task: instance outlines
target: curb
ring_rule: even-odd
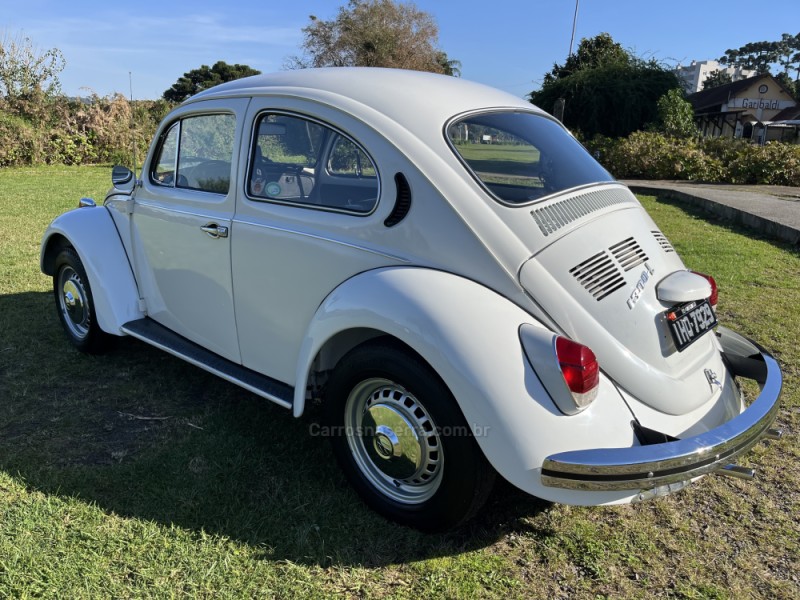
[[[631,182],[625,183],[636,194],[652,195],[680,202],[698,207],[727,221],[742,225],[755,231],[765,236],[795,245],[800,244],[800,228],[782,223],[775,220],[745,209],[720,202],[711,198],[702,196],[700,191],[692,193],[672,187],[659,187]],[[774,202],[785,202],[779,199]],[[800,205],[796,208],[800,211]]]

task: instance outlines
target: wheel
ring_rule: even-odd
[[[326,391],[326,411],[333,450],[347,478],[365,502],[382,515],[397,522],[427,531],[440,531],[455,527],[472,517],[487,499],[496,474],[483,455],[451,392],[432,369],[409,350],[398,344],[382,341],[361,346],[346,355],[336,367]]]
[[[71,343],[82,352],[99,353],[107,349],[112,337],[101,330],[96,320],[91,289],[84,267],[77,253],[71,248],[64,248],[56,258],[56,272],[53,278],[54,294],[58,316]]]

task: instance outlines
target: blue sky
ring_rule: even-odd
[[[301,31],[312,15],[331,20],[345,0],[240,1],[180,0],[132,0],[121,2],[86,0],[21,0],[2,0],[0,36],[27,35],[40,50],[56,47],[62,51],[68,64],[60,77],[64,93],[87,95],[85,88],[104,96],[117,91],[129,96],[129,71],[132,75],[135,99],[157,98],[186,71],[221,60],[231,63],[242,63],[265,72],[282,70],[287,57],[300,53]],[[654,57],[670,64],[717,58],[727,50],[751,41],[779,39],[782,32],[800,32],[800,0],[772,0],[763,4],[751,0],[646,2],[642,0],[580,0],[575,42],[605,31],[625,47],[644,57]],[[523,96],[535,88],[554,62],[564,62],[568,52],[575,4],[574,0],[419,0],[414,4],[433,15],[439,27],[439,45],[450,57],[462,61],[462,76]]]

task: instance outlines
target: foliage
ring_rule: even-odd
[[[454,59],[450,59],[444,51],[439,51],[437,54],[437,62],[441,68],[442,72],[446,75],[457,77],[460,77],[462,64],[461,61]]]
[[[777,142],[770,142],[763,146],[749,145],[743,146],[743,151],[738,153],[728,166],[730,174],[729,180],[733,183],[750,184],[768,184],[800,186],[800,146],[785,144]]]
[[[796,100],[800,100],[800,80],[792,80],[788,74],[782,72],[776,75],[775,78],[793,97]]]
[[[120,94],[102,98],[95,94],[85,99],[72,100],[63,96],[47,97],[39,92],[26,98],[0,99],[0,166],[16,166],[42,164],[89,164],[99,162],[125,164],[133,167],[142,160],[158,125],[172,105],[162,100],[130,102]]]
[[[347,6],[341,7],[335,19],[322,20],[313,15],[309,17],[311,23],[303,28],[304,39],[302,47],[304,56],[289,58],[290,68],[358,66],[397,68],[440,73],[456,74],[460,65],[438,49],[438,28],[433,17],[429,13],[419,10],[414,4],[397,2],[390,0],[350,0]]]
[[[0,39],[0,96],[4,96],[8,99],[23,97],[39,92],[49,96],[56,94],[60,90],[58,75],[64,68],[66,63],[62,53],[57,48],[41,51],[34,46],[30,38],[19,35],[15,37],[5,34]]]
[[[697,135],[698,131],[694,121],[694,111],[691,104],[684,97],[682,90],[678,88],[672,88],[657,101],[658,123],[659,129],[668,136],[685,138]]]
[[[591,151],[599,152],[599,158],[604,167],[617,178],[650,179],[676,179],[718,181],[724,170],[721,161],[704,153],[695,139],[682,139],[655,132],[639,131],[617,141],[603,140],[600,146],[588,145]]]
[[[599,135],[619,137],[640,129],[658,118],[656,104],[658,99],[671,89],[681,87],[674,73],[653,59],[644,60],[626,51],[605,32],[590,39],[582,39],[575,54],[571,55],[563,66],[558,64],[546,75],[541,89],[530,94],[530,101],[546,110],[553,110],[557,101],[565,100],[564,124],[588,137]]]
[[[616,51],[608,49],[605,54],[607,61],[594,61],[571,72],[554,69],[553,73],[564,75],[548,79],[540,90],[530,93],[530,101],[546,110],[552,110],[557,100],[565,98],[564,125],[587,136],[602,135],[616,137],[627,135],[656,120],[658,116],[656,106],[657,100],[669,90],[680,86],[677,76],[673,72],[654,60],[644,60],[626,53],[624,60]],[[576,55],[583,56],[585,48],[594,46],[594,41],[583,39]]]
[[[730,74],[723,70],[715,70],[710,72],[703,82],[702,89],[705,90],[729,84],[733,82],[733,80]]]
[[[223,61],[218,61],[211,68],[204,64],[199,68],[187,72],[174,83],[163,95],[163,99],[172,102],[180,102],[193,95],[219,84],[241,78],[260,74],[260,72],[246,65],[236,64],[230,65]]]
[[[756,71],[761,74],[769,73],[772,65],[779,65],[783,73],[789,74],[790,70],[796,71],[796,79],[800,77],[800,33],[794,35],[783,33],[780,40],[751,42],[739,48],[726,50],[724,55],[718,60],[723,64],[739,66]]]
[[[582,39],[575,53],[571,53],[563,65],[554,64],[553,69],[544,76],[544,85],[546,86],[553,83],[559,79],[569,76],[582,69],[590,69],[612,64],[625,65],[630,61],[630,54],[607,33],[601,33],[594,37]]]
[[[775,142],[760,146],[745,141],[725,138],[679,138],[667,136],[660,132],[636,132],[625,138],[614,140],[608,138],[598,137],[586,143],[587,147],[614,176],[621,179],[666,179],[745,184],[762,184],[800,186],[800,146]]]

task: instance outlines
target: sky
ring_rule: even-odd
[[[59,76],[63,93],[72,96],[96,94],[104,96],[117,92],[139,99],[158,99],[184,72],[219,61],[246,64],[265,73],[284,69],[288,58],[301,53],[302,28],[308,24],[310,14],[329,21],[348,0],[241,0],[237,2],[216,0],[130,0],[124,3],[105,0],[0,0],[0,39],[28,37],[39,51],[57,47],[66,58],[66,67]],[[800,0],[773,0],[763,4],[750,0],[649,2],[642,0],[579,0],[575,42],[604,32],[636,55],[674,65],[719,58],[729,48],[737,48],[749,42],[780,39],[781,34],[800,32]],[[462,64],[462,77],[490,85],[522,97],[539,88],[544,74],[568,56],[576,3],[572,0],[416,0],[416,6],[432,15],[439,26],[439,47]]]

